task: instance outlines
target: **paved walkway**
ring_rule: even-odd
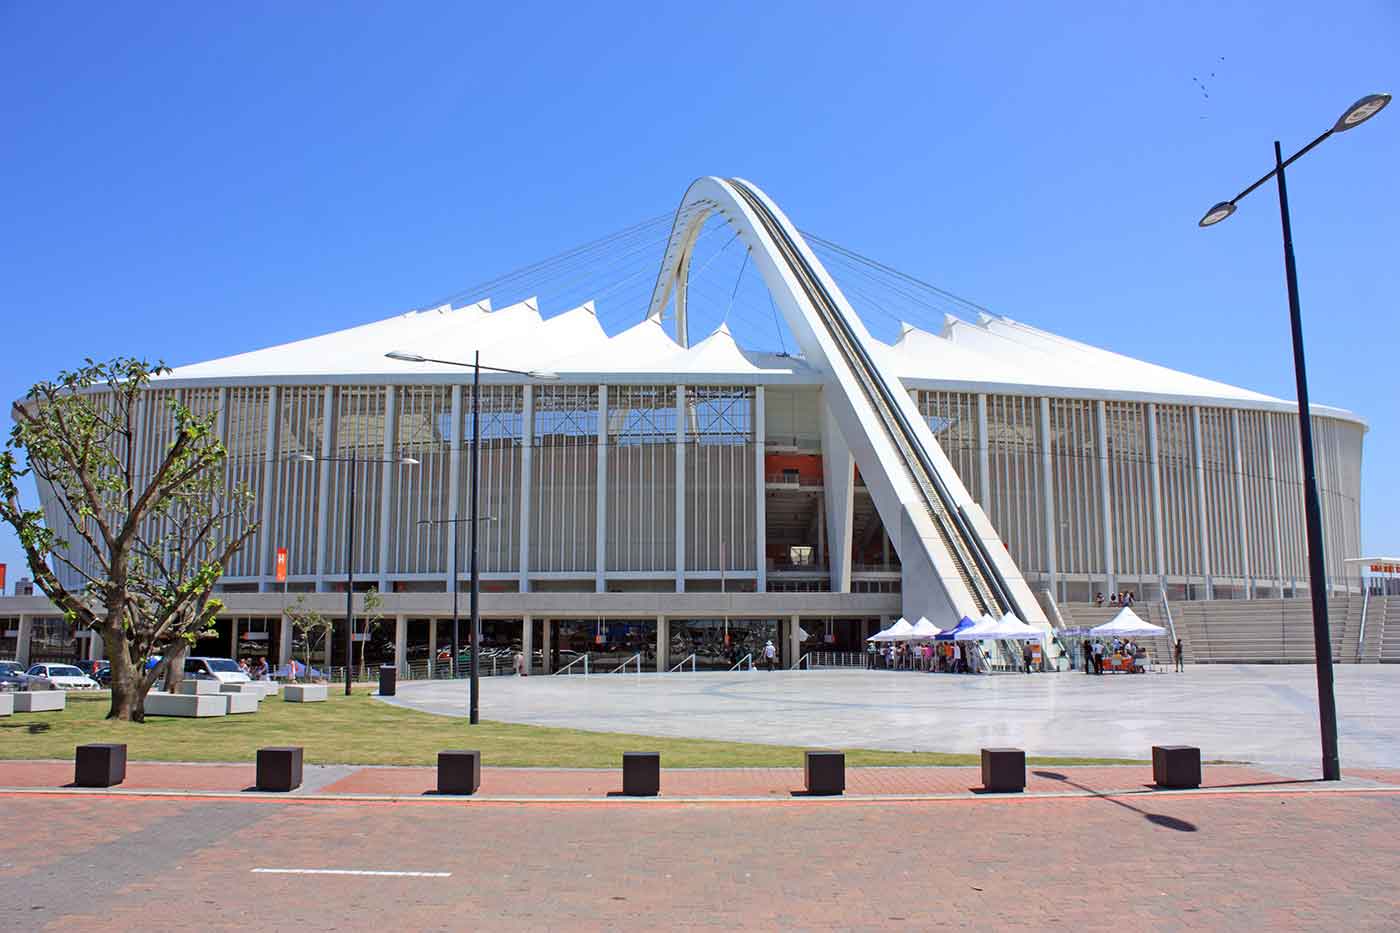
[[[949,925],[985,931],[1017,926],[1071,930],[1176,929],[1395,929],[1400,922],[1395,870],[1400,861],[1400,792],[1366,792],[955,799],[846,805],[713,804],[632,806],[545,804],[444,805],[355,801],[332,803],[120,797],[0,797],[0,824],[16,830],[0,835],[0,928],[79,931],[200,929],[399,930],[434,929],[855,929]]]
[[[481,798],[600,800],[621,793],[621,769],[486,768],[482,768]],[[672,798],[787,798],[804,789],[803,772],[796,768],[741,768],[733,769],[662,769],[662,796]],[[435,793],[437,773],[433,767],[306,766],[303,787],[292,796],[345,797],[382,796],[415,798]],[[980,769],[973,767],[868,767],[847,769],[848,796],[910,797],[975,794],[981,789]],[[217,764],[132,762],[119,791],[186,793],[191,792],[237,795],[254,789],[256,769],[250,764]],[[1028,767],[1027,794],[1136,793],[1153,787],[1151,766],[1105,766]],[[5,789],[51,790],[69,787],[74,775],[73,763],[60,761],[0,761],[0,793]],[[1232,765],[1204,765],[1203,789],[1330,787],[1311,781],[1300,781],[1256,768]],[[1400,786],[1400,770],[1347,775],[1346,788]]]
[[[980,747],[1019,746],[1032,755],[1143,759],[1154,744],[1188,744],[1200,747],[1206,759],[1251,761],[1295,777],[1317,776],[1320,758],[1314,668],[1305,665],[1215,666],[1190,667],[1185,674],[1109,675],[1094,678],[1083,674],[966,676],[864,671],[498,677],[481,683],[483,719],[646,735],[830,747],[976,753]],[[1338,665],[1336,673],[1342,767],[1400,768],[1400,665]],[[444,715],[466,715],[467,682],[402,683],[394,703]]]

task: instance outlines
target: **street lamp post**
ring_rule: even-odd
[[[452,546],[452,568],[451,572],[452,604],[452,677],[456,677],[456,667],[459,651],[459,621],[458,598],[459,552],[457,526],[463,522],[491,522],[495,520],[494,516],[483,516],[479,518],[473,517],[458,517],[443,519],[421,519],[417,524],[426,525],[447,524],[452,526],[453,541]],[[436,651],[435,644],[431,650]]]
[[[417,465],[419,461],[406,455],[396,459],[369,459],[357,458],[353,454],[349,457],[320,457],[307,454],[294,454],[290,459],[300,462],[336,462],[349,464],[347,516],[347,537],[346,558],[347,574],[346,597],[345,674],[345,696],[351,696],[352,689],[353,629],[354,544],[355,538],[356,472],[357,464],[393,463],[403,466]]]
[[[474,518],[477,512],[479,481],[479,411],[480,377],[482,369],[537,379],[556,379],[557,375],[547,372],[526,371],[480,364],[480,353],[476,350],[472,363],[426,357],[412,352],[395,350],[385,354],[388,358],[406,362],[451,365],[473,369],[471,466],[470,515]],[[476,725],[479,720],[479,652],[480,630],[479,595],[478,522],[471,521],[470,543],[471,557],[470,588],[470,613],[471,617],[470,644],[471,651],[470,679],[469,724]],[[457,572],[454,560],[452,585],[454,609],[454,666],[456,661],[456,608]],[[457,550],[454,537],[454,559]]]
[[[1390,102],[1390,94],[1372,94],[1356,102],[1326,131],[1285,160],[1279,142],[1274,142],[1275,168],[1230,200],[1213,205],[1199,221],[1201,227],[1213,226],[1232,215],[1238,202],[1271,178],[1276,178],[1280,210],[1299,416],[1299,437],[1303,470],[1304,499],[1320,722],[1323,780],[1340,780],[1340,772],[1333,667],[1327,607],[1326,577],[1320,505],[1315,471],[1311,421],[1300,307],[1285,178],[1285,168],[1334,134],[1354,128],[1372,117]]]

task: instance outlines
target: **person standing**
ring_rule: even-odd
[[[775,669],[776,649],[772,641],[768,640],[764,646],[763,653],[767,669],[770,673]]]
[[[866,665],[867,669],[875,669],[876,665],[876,661],[877,645],[872,641],[867,641],[866,646]]]
[[[1093,642],[1093,661],[1095,674],[1101,675],[1103,670],[1103,643],[1097,640]]]
[[[1081,643],[1083,667],[1085,673],[1090,675],[1093,671],[1093,666],[1091,646],[1089,641],[1086,640]]]
[[[1180,638],[1176,638],[1174,648],[1175,670],[1179,673],[1184,672],[1184,655],[1183,644]]]

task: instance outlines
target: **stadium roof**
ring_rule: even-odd
[[[468,362],[477,350],[491,366],[556,373],[563,381],[645,381],[820,382],[820,376],[798,357],[740,348],[724,323],[705,339],[683,348],[656,319],[645,320],[612,336],[605,333],[590,302],[548,318],[541,317],[537,299],[531,298],[494,311],[488,299],[456,308],[445,305],[271,347],[179,367],[161,381],[246,383],[327,381],[420,382],[462,377],[462,368],[443,364],[402,362],[384,357],[390,349]],[[983,314],[974,322],[948,315],[939,334],[904,323],[893,346],[875,341],[875,352],[911,387],[970,391],[1074,395],[1292,410],[1295,403],[1118,354],[1001,316]],[[1349,411],[1314,405],[1316,412],[1362,421]]]

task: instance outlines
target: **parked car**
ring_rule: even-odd
[[[99,689],[99,684],[76,667],[70,664],[35,664],[26,672],[31,678],[36,677],[47,680],[54,688],[66,690],[73,689]]]
[[[78,667],[83,673],[96,681],[101,685],[110,685],[110,660],[79,660],[73,666]]]
[[[0,691],[24,691],[36,689],[49,689],[53,686],[46,679],[30,676],[19,662],[11,660],[2,660],[0,664]]]
[[[212,680],[230,684],[251,682],[251,677],[241,669],[235,660],[227,658],[199,657],[190,657],[185,660],[184,669],[184,676],[188,678]]]

